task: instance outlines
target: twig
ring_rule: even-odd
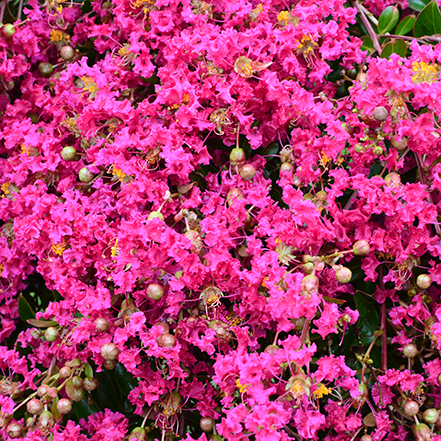
[[[4,22],[3,21],[5,8],[6,6],[6,0],[3,0],[0,8],[0,23]]]
[[[360,14],[360,17],[369,34],[373,42],[374,47],[376,51],[377,51],[380,56],[381,53],[381,47],[379,43],[376,35],[369,21],[366,16],[365,12],[362,10],[364,9],[358,2],[358,0],[354,0],[354,4]]]
[[[379,34],[378,37],[381,38],[398,38],[408,40],[415,40],[420,42],[424,44],[426,44],[426,41],[423,39],[410,36],[405,36],[390,34]]]
[[[385,373],[387,369],[387,321],[386,302],[386,298],[382,304],[381,313],[381,328],[383,332],[382,335],[382,355],[381,368]],[[381,290],[384,290],[383,275],[383,268],[380,264],[379,271],[379,285]]]
[[[17,20],[21,20],[22,11],[23,7],[23,0],[20,0],[19,2],[18,13]]]
[[[359,5],[361,10],[362,10],[375,26],[378,26],[378,21],[370,11],[366,9],[363,5]]]

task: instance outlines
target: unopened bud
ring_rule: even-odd
[[[63,398],[58,401],[56,407],[59,413],[63,415],[65,415],[69,413],[72,409],[72,404],[70,400]]]
[[[431,285],[432,281],[430,276],[426,274],[420,274],[417,278],[416,285],[421,289],[428,289]]]
[[[372,115],[375,120],[379,122],[383,122],[384,121],[388,118],[389,114],[389,113],[386,108],[382,106],[379,106],[375,108]]]
[[[43,403],[39,400],[35,398],[31,400],[26,404],[27,411],[32,415],[35,415],[39,413],[43,410]]]
[[[100,351],[102,356],[105,360],[115,360],[118,356],[120,352],[120,351],[114,343],[106,343],[101,347]]]

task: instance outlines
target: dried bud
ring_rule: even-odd
[[[339,283],[347,283],[351,280],[352,276],[352,273],[350,269],[346,267],[342,266],[336,272],[336,278]]]
[[[420,274],[417,278],[416,285],[421,289],[428,289],[431,285],[432,281],[430,276],[426,274]]]
[[[200,427],[203,432],[208,433],[213,431],[214,425],[214,421],[212,418],[208,417],[202,417],[200,421]]]
[[[412,417],[418,413],[419,411],[419,406],[417,402],[412,400],[408,400],[404,405],[404,410],[405,414],[411,417]]]
[[[120,351],[114,343],[106,343],[101,347],[100,351],[102,356],[105,360],[115,360],[118,356],[120,352]]]
[[[107,332],[110,328],[110,324],[108,320],[106,318],[102,317],[99,317],[94,320],[94,324],[96,328],[97,332],[101,333],[103,332]]]
[[[149,298],[153,300],[159,300],[163,297],[164,293],[164,289],[161,285],[154,283],[150,283],[147,287],[146,291]]]
[[[403,355],[408,358],[414,358],[416,357],[418,353],[418,349],[416,345],[412,343],[408,344],[406,344],[403,349]]]
[[[23,434],[23,428],[20,424],[16,422],[12,422],[7,426],[6,431],[8,436],[13,439],[21,438]]]
[[[72,409],[72,405],[71,401],[65,398],[61,399],[57,402],[56,407],[59,413],[63,415],[65,415],[69,413]]]
[[[375,108],[372,115],[375,120],[379,122],[383,122],[384,121],[388,118],[389,114],[389,113],[386,108],[382,106],[379,106]]]
[[[175,346],[176,344],[176,339],[172,334],[164,333],[165,334],[161,334],[157,339],[157,342],[158,346],[165,348],[171,348]]]
[[[368,242],[365,240],[358,240],[353,246],[353,252],[355,255],[362,256],[369,254],[370,250],[370,246]]]
[[[32,415],[35,415],[41,412],[42,411],[44,406],[42,402],[39,400],[35,398],[31,400],[26,404],[27,411]]]

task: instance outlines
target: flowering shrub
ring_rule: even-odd
[[[253,1],[215,0],[13,1],[0,3],[0,188],[0,370],[0,438],[55,441],[190,440],[266,441],[307,440],[346,441],[441,440],[441,258],[439,210],[441,202],[440,121],[441,17],[436,0],[373,0],[349,3],[339,0]]]

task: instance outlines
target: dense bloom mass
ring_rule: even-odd
[[[441,440],[441,245],[440,85],[441,57],[441,17],[436,1],[266,0],[262,1],[148,0],[90,1],[30,0],[0,3],[0,185],[0,438],[36,441],[208,440],[253,441],[323,440],[328,441]]]

